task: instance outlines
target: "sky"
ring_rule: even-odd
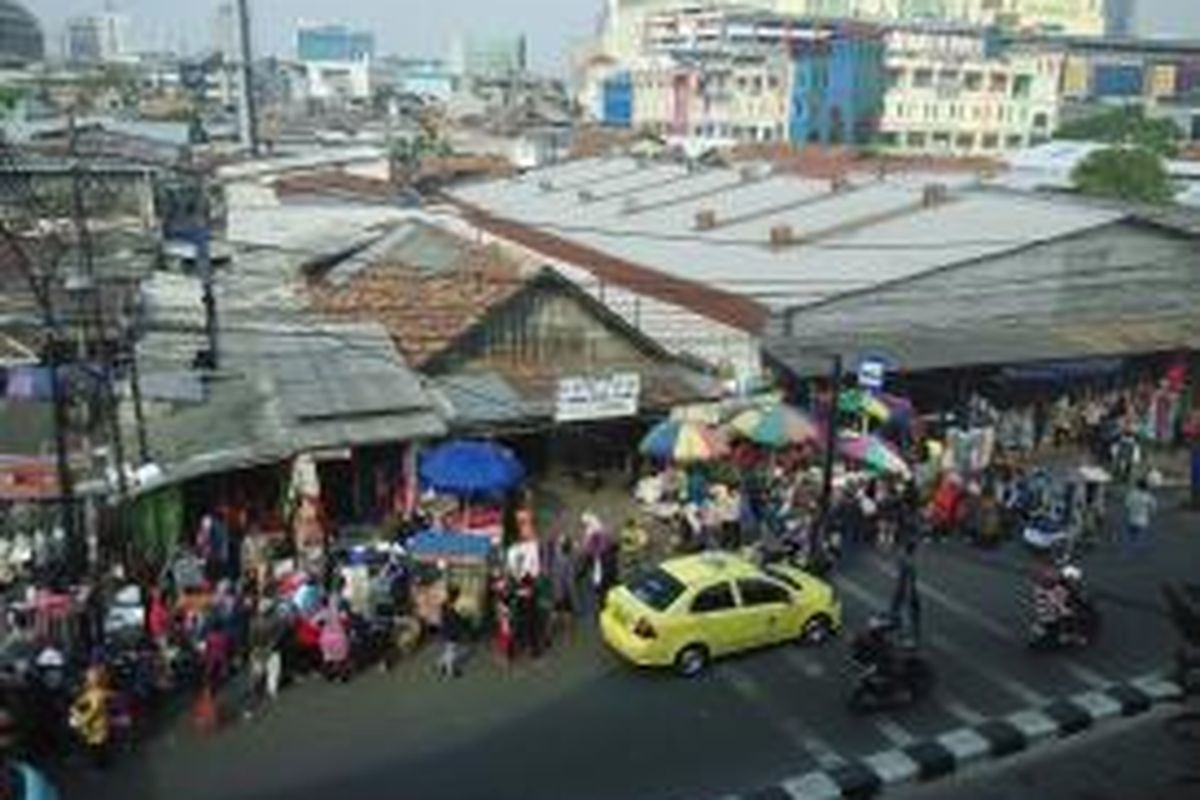
[[[294,32],[297,20],[338,21],[375,31],[378,51],[385,54],[444,55],[455,32],[479,35],[528,34],[534,67],[560,73],[565,71],[565,57],[572,44],[587,38],[594,29],[605,0],[250,0],[257,44],[266,53],[288,55],[294,51]],[[210,19],[217,0],[107,0],[130,17],[139,45],[197,51],[210,43]],[[1137,28],[1144,33],[1200,38],[1200,0],[1137,0]],[[53,35],[66,17],[102,9],[106,0],[23,0]]]

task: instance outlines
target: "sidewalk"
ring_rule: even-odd
[[[1112,724],[1078,739],[1069,739],[1000,761],[986,763],[951,780],[934,784],[912,785],[887,793],[894,800],[1061,800],[1193,800],[1200,795],[1200,784],[1185,785],[1178,780],[1187,773],[1200,777],[1200,744],[1182,744],[1166,733],[1163,722],[1181,711],[1179,704],[1167,704],[1147,714]]]

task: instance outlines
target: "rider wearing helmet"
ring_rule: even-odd
[[[854,659],[872,670],[875,677],[886,681],[894,675],[897,662],[893,637],[896,627],[892,617],[876,613],[869,618],[866,630],[857,636],[853,645]]]

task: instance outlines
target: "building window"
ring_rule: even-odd
[[[1006,148],[1011,150],[1020,149],[1023,145],[1023,137],[1018,134],[1008,135],[1006,139]]]
[[[769,89],[773,91],[778,89],[780,85],[780,82],[778,77],[774,75],[770,75],[767,79],[767,85]]]
[[[1012,97],[1021,99],[1028,98],[1031,94],[1033,77],[1029,75],[1017,75],[1014,79]]]
[[[967,71],[964,76],[964,87],[966,91],[977,92],[981,90],[983,85],[983,74],[977,71]]]
[[[933,72],[931,69],[923,68],[914,71],[913,78],[913,86],[917,88],[929,88],[933,82]]]
[[[982,149],[993,150],[999,147],[999,135],[994,133],[990,133],[982,135]]]
[[[926,134],[923,132],[914,131],[907,134],[907,143],[910,147],[919,148],[925,147],[926,143]]]
[[[1043,112],[1039,112],[1034,115],[1033,120],[1033,127],[1040,129],[1046,129],[1049,125],[1049,119],[1047,114]]]
[[[903,86],[906,74],[906,71],[902,68],[890,68],[887,73],[887,82],[888,88],[898,88]]]
[[[885,131],[880,133],[879,138],[880,143],[884,146],[893,147],[899,143],[899,134],[893,131]]]
[[[955,86],[958,84],[960,77],[959,71],[954,69],[944,69],[939,74],[938,80],[940,85],[947,87]]]
[[[939,131],[932,134],[932,142],[934,146],[947,148],[950,146],[951,138],[951,133],[943,131]]]
[[[1007,74],[1001,73],[992,73],[990,81],[990,92],[1002,94],[1007,93],[1009,83]]]
[[[974,134],[965,133],[961,133],[957,135],[955,142],[957,148],[961,150],[968,151],[974,148],[975,138]]]

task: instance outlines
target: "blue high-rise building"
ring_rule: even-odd
[[[628,71],[621,71],[607,78],[602,85],[602,123],[607,126],[618,127],[630,127],[632,123],[633,111],[633,88],[632,77]]]
[[[297,33],[297,54],[300,61],[313,62],[348,62],[369,60],[374,57],[375,45],[374,35],[369,32],[352,30],[346,26],[338,24],[301,26]]]
[[[874,137],[882,111],[884,84],[884,42],[879,30],[864,26],[844,25],[809,40],[793,42],[790,46],[793,69],[793,76],[789,125],[789,141],[799,145],[809,143],[828,145],[869,143]]]

